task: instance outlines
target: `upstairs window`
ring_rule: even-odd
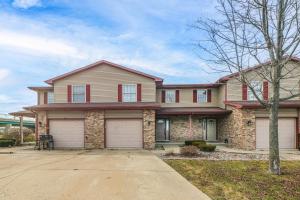
[[[84,86],[73,86],[72,89],[72,102],[75,103],[85,103],[86,99],[86,90],[85,92],[86,87]]]
[[[168,103],[175,103],[175,90],[166,90],[166,94],[165,99],[166,97],[165,102]]]
[[[251,83],[250,83],[258,97],[261,99],[263,98],[263,92],[262,94],[263,88],[262,82],[258,81],[251,81]],[[248,100],[257,100],[255,96],[249,87],[248,88]]]
[[[48,104],[53,103],[54,103],[54,92],[50,91],[52,92],[47,92],[47,97],[48,99],[47,100]]]
[[[123,84],[122,87],[122,92],[123,102],[136,102],[137,100],[137,85],[135,84]]]
[[[207,101],[207,90],[205,89],[201,89],[197,90],[197,102],[202,103],[206,103]]]

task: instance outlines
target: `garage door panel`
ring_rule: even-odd
[[[106,120],[106,146],[109,148],[141,148],[143,147],[142,130],[142,120],[138,119],[108,119],[110,120]]]
[[[54,143],[55,147],[58,148],[83,148],[84,146],[84,121],[82,120],[50,120],[50,134],[53,135]]]
[[[296,122],[294,118],[280,118],[278,122],[279,142],[279,148],[286,149],[296,148],[295,147],[296,140],[295,135],[295,124]],[[266,118],[257,118],[256,121],[256,148],[259,149],[265,149],[269,148],[269,120]]]

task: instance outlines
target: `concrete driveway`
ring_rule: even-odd
[[[179,199],[192,200],[209,199],[205,194],[200,191],[181,176],[165,163],[150,152],[141,150],[137,151],[114,150],[92,151],[47,151],[19,150],[12,154],[5,154],[3,148],[0,152],[0,199],[7,200],[44,200],[53,199],[57,200],[78,199],[122,200],[129,199],[127,200],[141,199],[145,200],[149,199],[174,200]]]

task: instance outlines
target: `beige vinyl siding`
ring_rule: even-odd
[[[294,94],[299,93],[300,91],[299,83],[300,71],[300,67],[299,63],[291,62],[289,64],[288,62],[286,69],[290,69],[295,68],[293,71],[293,76],[295,76],[296,77],[291,77],[287,79],[283,79],[281,82],[281,87],[288,90],[292,90]],[[239,81],[234,78],[233,78],[227,81],[227,93],[228,101],[241,101],[242,99],[242,85]],[[248,80],[259,81],[263,81],[263,79],[262,78],[257,76],[255,72],[251,71],[247,73],[248,79]],[[286,90],[281,89],[280,94],[281,97],[286,97],[290,95],[289,91],[284,91]],[[272,89],[269,83],[269,96],[273,95],[272,94]],[[293,99],[295,100],[299,100],[300,98],[300,97],[297,97]]]
[[[106,110],[105,113],[105,118],[115,119],[128,118],[143,118],[143,112],[140,110]]]
[[[221,85],[218,89],[218,106],[222,108],[225,108],[225,104],[224,103],[225,99],[225,95],[226,85]]]
[[[195,89],[179,89],[179,103],[161,103],[161,93],[162,89],[157,89],[157,101],[162,104],[160,105],[163,107],[218,107],[219,105],[219,99],[218,88],[211,88],[212,94],[212,102],[208,103],[193,103],[193,90]]]
[[[38,98],[39,102],[38,103],[39,105],[43,105],[44,103],[44,91],[38,91],[37,94],[38,94]]]
[[[115,68],[105,64],[102,64],[93,68],[65,78],[54,83],[54,95],[55,103],[67,103],[67,85],[82,85],[91,84],[91,102],[118,102],[118,84],[135,84],[140,83],[142,86],[142,102],[155,102],[155,92],[156,88],[155,81],[152,79],[148,78],[120,69]]]
[[[85,118],[85,112],[81,111],[48,111],[48,115],[47,115],[49,119],[69,119],[67,118],[76,119],[81,119]]]
[[[231,79],[227,81],[227,100],[230,101],[241,101],[242,99],[242,85],[238,80],[234,79]]]

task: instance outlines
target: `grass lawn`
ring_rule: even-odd
[[[290,200],[295,199],[300,200],[300,161],[281,161],[282,169],[282,175],[278,176],[267,173],[268,167],[268,161],[220,161],[198,160],[164,160],[167,163],[193,184],[213,199],[234,199],[238,200],[245,199],[288,199]]]

